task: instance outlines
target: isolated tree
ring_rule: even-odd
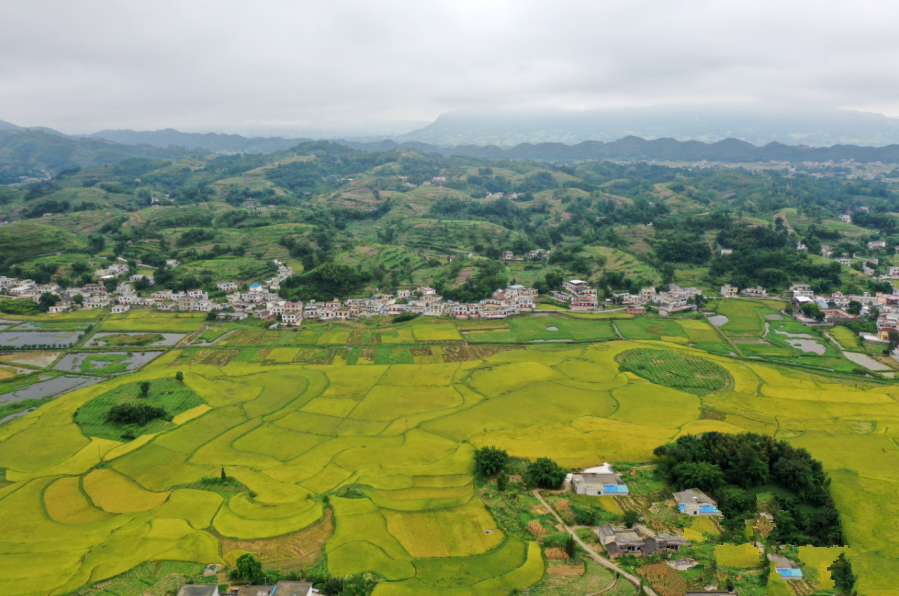
[[[627,528],[631,528],[640,520],[640,515],[638,511],[634,510],[626,510],[623,515],[623,520]]]
[[[831,578],[834,582],[836,588],[842,594],[852,594],[857,578],[852,569],[851,563],[846,557],[845,553],[841,553],[839,556],[828,569],[831,571]]]
[[[227,476],[224,468],[222,465],[221,470],[221,479],[223,480],[227,480]]]
[[[49,292],[45,292],[40,296],[38,305],[41,312],[48,312],[50,307],[58,303],[60,300],[59,296]]]
[[[236,569],[238,577],[252,584],[259,584],[263,582],[264,578],[262,570],[262,565],[254,555],[248,553],[238,557]]]
[[[148,397],[151,384],[149,381],[144,381],[139,384],[140,392],[142,397]]]
[[[184,379],[184,377],[183,372],[179,371],[177,371],[175,377],[176,381],[183,383]]]
[[[551,290],[555,290],[559,288],[563,282],[564,278],[562,274],[556,271],[548,271],[544,277],[545,287],[547,291]]]
[[[497,479],[497,490],[503,493],[506,489],[508,478],[505,472],[501,471],[497,476],[496,481]]]
[[[529,464],[526,473],[526,479],[529,485],[547,489],[556,489],[560,488],[565,479],[567,472],[551,459],[547,458],[539,458],[534,462]]]
[[[569,533],[565,545],[565,549],[566,553],[570,558],[574,558],[576,554],[576,542],[573,536]]]
[[[73,302],[79,306],[83,305],[84,301],[85,300],[83,295],[81,294],[76,294],[73,298]]]
[[[483,477],[488,478],[493,476],[503,470],[508,461],[508,455],[506,451],[492,446],[485,446],[476,450],[474,455],[476,472]]]
[[[342,592],[344,583],[340,578],[330,577],[325,582],[320,592],[326,596],[338,596]]]

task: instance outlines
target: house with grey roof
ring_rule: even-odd
[[[593,467],[572,475],[572,483],[576,494],[595,496],[628,496],[629,492],[627,487],[620,476],[613,471],[609,463],[605,463],[601,466]]]
[[[600,543],[613,559],[623,555],[644,556],[651,556],[663,552],[670,551],[677,552],[682,547],[688,547],[692,544],[682,536],[676,536],[664,533],[654,536],[638,528],[627,529],[606,524],[598,527],[597,532]]]
[[[271,594],[271,596],[311,596],[312,592],[312,584],[308,582],[296,581],[278,581],[277,584]]]
[[[716,502],[700,490],[694,488],[674,493],[674,498],[678,505],[678,512],[693,516],[710,516],[723,517],[723,514],[718,510]]]
[[[218,586],[215,584],[189,584],[181,587],[178,593],[178,596],[219,596]]]

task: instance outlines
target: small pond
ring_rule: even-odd
[[[158,351],[139,352],[135,350],[130,356],[125,352],[84,353],[70,354],[66,355],[56,364],[55,369],[73,372],[84,372],[89,373],[97,369],[102,369],[111,362],[105,361],[95,357],[109,355],[122,356],[129,356],[122,361],[119,361],[127,365],[127,370],[132,371],[142,366],[162,353]],[[82,366],[87,358],[94,355],[90,366],[86,370],[82,370]]]
[[[789,345],[804,352],[811,352],[822,356],[826,350],[825,346],[815,340],[805,339],[788,339],[784,341]]]
[[[146,346],[172,346],[176,344],[188,334],[176,333],[156,333],[152,332],[140,333],[129,333],[101,332],[94,335],[85,345],[87,347],[100,347],[107,346],[107,343],[97,340],[110,336],[131,336],[136,337],[148,335],[159,335],[164,338]]]
[[[784,331],[775,329],[774,333],[792,338],[813,339],[817,336],[811,334],[803,333],[791,333]]]
[[[88,322],[66,322],[58,323],[50,321],[52,322],[27,322],[19,324],[16,328],[16,331],[27,330],[62,329],[83,330],[94,323],[94,321]]]
[[[30,345],[54,345],[61,346],[71,344],[76,342],[80,333],[79,331],[64,332],[18,331],[7,331],[0,333],[0,350],[4,347],[20,347]]]
[[[865,354],[844,351],[843,354],[847,359],[868,369],[873,371],[890,370],[890,367],[876,360]]]
[[[558,327],[554,326],[550,326],[545,329],[548,331],[557,331],[559,330]]]
[[[720,327],[727,323],[729,320],[725,315],[721,315],[708,316],[709,323],[710,322],[717,327]]]
[[[783,315],[771,313],[764,315],[765,319],[770,320],[783,320]]]
[[[6,422],[23,416],[35,410],[37,408],[29,408],[25,410],[14,414],[12,414],[7,416],[1,419],[0,420],[0,426]]]
[[[45,380],[41,380],[27,387],[6,393],[0,394],[0,404],[21,401],[27,399],[38,399],[70,391],[74,389],[94,384],[106,380],[102,377],[87,377],[62,376]]]

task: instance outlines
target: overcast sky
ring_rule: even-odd
[[[169,127],[192,132],[250,132],[355,126],[373,122],[430,120],[447,111],[473,107],[542,107],[572,110],[610,107],[719,102],[760,102],[798,106],[839,107],[899,115],[899,2],[760,0],[750,2],[646,0],[530,1],[526,0],[288,1],[3,0],[0,4],[0,118],[24,126],[49,126],[68,133],[86,133],[105,128],[159,129]]]

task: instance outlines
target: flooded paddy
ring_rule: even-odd
[[[97,383],[106,380],[102,377],[86,377],[64,376],[52,378],[46,375],[39,378],[38,381],[26,387],[0,394],[0,404],[16,402],[28,399],[39,399],[52,396]]]
[[[61,331],[55,332],[33,331],[24,331],[13,330],[0,333],[0,349],[33,345],[55,346],[60,347],[75,343],[80,335],[79,331],[71,331],[67,332]]]

